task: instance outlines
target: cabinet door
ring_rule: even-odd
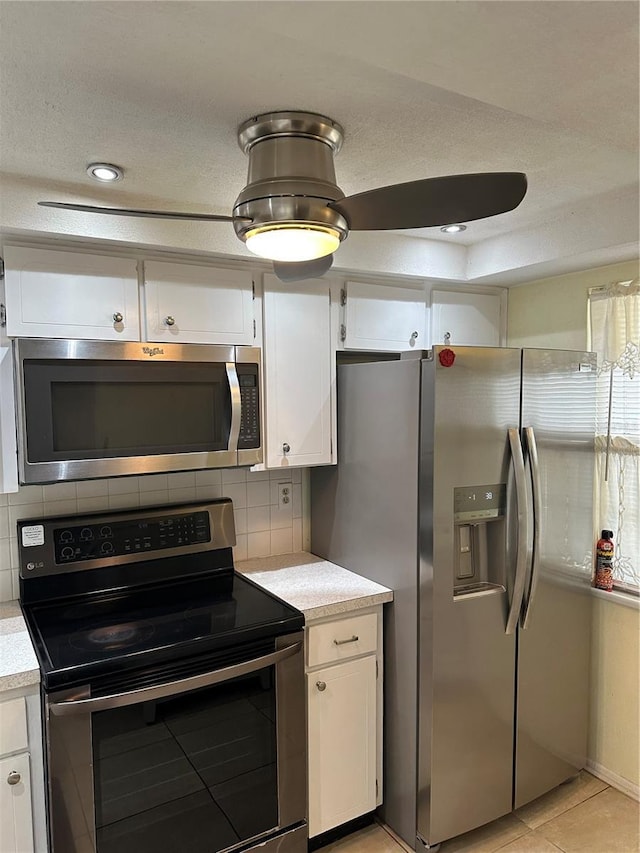
[[[426,307],[423,291],[414,289],[376,285],[357,282],[345,282],[344,348],[374,351],[404,351],[413,348],[422,349],[426,347],[425,330]]]
[[[210,343],[230,345],[254,345],[253,304],[253,280],[250,272],[184,264],[149,261],[144,264],[147,335],[148,341],[161,341],[193,343]]]
[[[471,292],[449,291],[434,291],[432,293],[432,338],[431,345],[445,344],[445,335],[449,332],[451,345],[467,346],[499,346],[501,342],[500,322],[501,316],[500,294],[484,294]]]
[[[332,464],[332,397],[335,379],[335,356],[331,338],[331,308],[329,284],[321,280],[311,280],[295,284],[283,284],[273,276],[265,276],[264,299],[264,359],[266,422],[266,465],[270,468]]]
[[[108,340],[140,340],[137,263],[134,259],[120,258],[87,254],[12,247],[5,247],[5,264],[7,316],[7,335],[17,337],[39,337]]]
[[[29,757],[28,753],[24,752],[17,755],[0,760],[0,852],[5,853],[33,853],[33,841]]]
[[[376,805],[376,656],[370,655],[363,658],[314,671],[307,675],[308,701],[309,799],[309,833],[312,837],[375,809]]]

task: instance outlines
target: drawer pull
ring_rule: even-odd
[[[326,683],[322,681],[317,681],[316,683],[317,689],[321,692],[322,692],[326,690]]]
[[[351,638],[343,640],[338,640],[334,639],[333,642],[336,646],[340,646],[346,644],[356,642],[360,639],[357,635],[353,635]]]
[[[21,780],[21,774],[15,771],[11,771],[8,776],[7,781],[9,785],[13,786],[19,784]]]

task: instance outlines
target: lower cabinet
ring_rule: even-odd
[[[24,752],[10,757],[0,759],[0,850],[4,853],[31,853],[33,849],[29,752]]]
[[[379,802],[378,793],[381,774],[381,710],[382,706],[381,661],[381,607],[379,611],[310,625],[307,630],[308,761],[309,769],[309,836],[313,837],[374,810]]]
[[[30,757],[28,750],[26,708],[23,697],[0,703],[0,754],[4,753],[5,757],[0,758],[0,852],[5,853],[34,853],[31,790]]]

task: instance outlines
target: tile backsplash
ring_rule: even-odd
[[[15,494],[0,494],[0,602],[19,597],[16,523],[19,519],[154,506],[229,496],[233,500],[237,542],[234,552],[235,561],[246,559],[302,551],[302,470],[296,469],[254,473],[245,469],[223,469],[64,483],[41,486],[24,486]],[[287,506],[279,506],[279,483],[291,483],[291,500]]]

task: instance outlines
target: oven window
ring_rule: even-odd
[[[92,716],[97,853],[157,853],[162,850],[208,853],[233,847],[279,826],[276,751],[275,672],[272,666],[256,674],[169,699],[100,712]]]
[[[27,454],[29,462],[41,462],[182,453],[222,451],[227,449],[231,417],[230,391],[224,364],[75,361],[31,361],[24,362],[25,396],[25,416],[27,427]]]

